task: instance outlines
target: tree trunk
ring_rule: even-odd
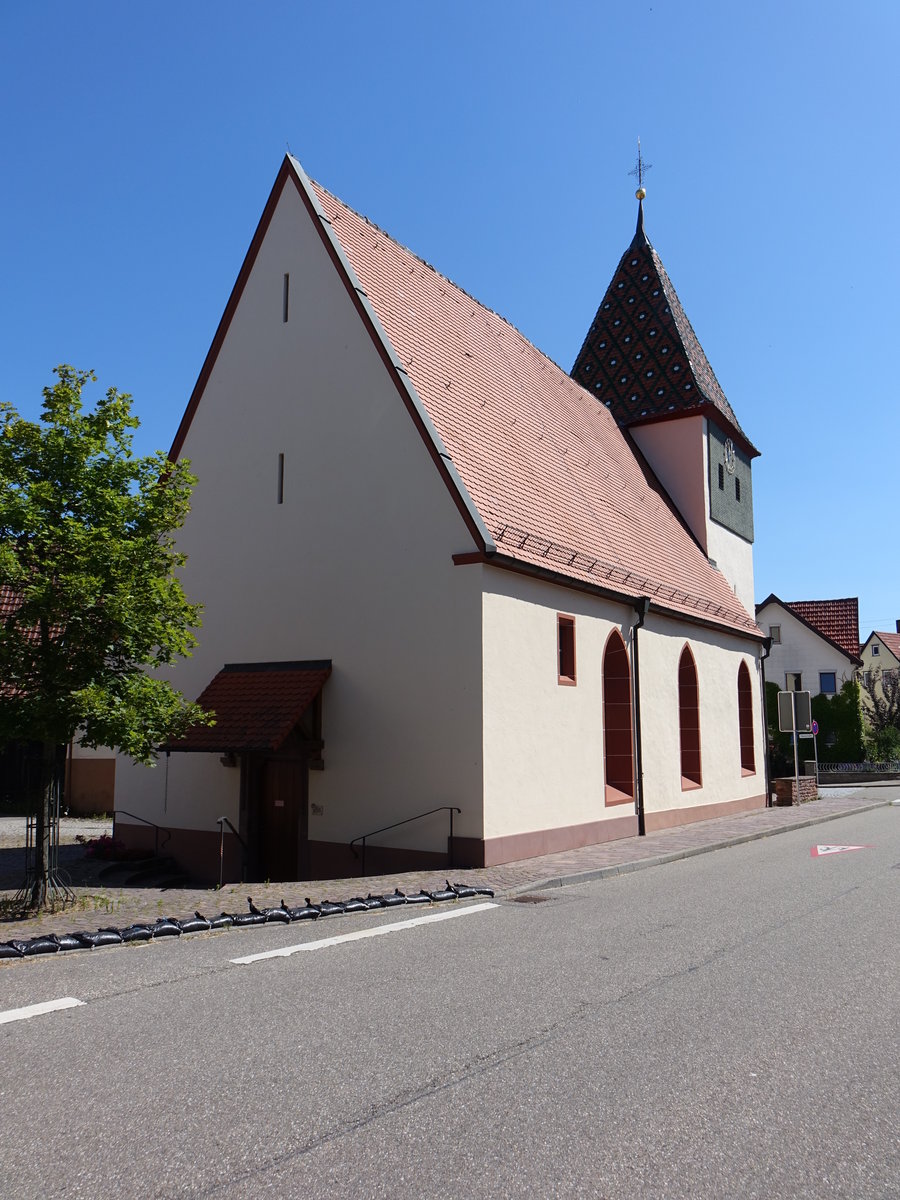
[[[55,792],[57,750],[56,743],[44,741],[42,745],[40,778],[39,789],[36,789],[35,868],[29,899],[29,907],[36,909],[45,909],[51,896],[51,839],[52,825],[55,815]]]

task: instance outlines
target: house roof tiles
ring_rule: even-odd
[[[668,497],[610,411],[509,324],[316,183],[308,185],[355,278],[347,282],[362,289],[499,552],[507,558],[630,597],[648,595],[660,607],[742,631],[760,633],[725,579],[710,563],[674,509]],[[301,187],[309,183],[298,169]]]

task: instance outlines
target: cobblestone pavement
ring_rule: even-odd
[[[900,786],[871,785],[867,787],[825,789],[817,800],[798,806],[767,808],[749,813],[690,824],[640,838],[634,837],[492,867],[449,871],[451,881],[489,887],[500,897],[602,878],[824,822],[900,800]],[[448,872],[429,870],[339,880],[232,884],[219,888],[175,888],[107,887],[96,875],[102,865],[86,862],[80,845],[60,846],[60,867],[78,881],[75,903],[60,911],[26,919],[0,918],[0,942],[45,933],[63,933],[156,920],[159,916],[186,917],[198,910],[207,916],[246,911],[248,894],[260,908],[277,904],[283,899],[291,907],[304,901],[345,900],[357,895],[380,894],[398,889],[411,892],[442,887]],[[13,875],[15,864],[0,864],[0,908],[8,911],[20,877]],[[0,855],[19,853],[10,846],[15,834],[4,829],[0,820]],[[60,839],[75,840],[74,826],[87,828],[87,822],[67,820]],[[101,822],[99,832],[108,832],[108,825]]]

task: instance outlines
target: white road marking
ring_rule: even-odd
[[[232,964],[241,965],[251,964],[266,959],[287,957],[299,952],[323,949],[343,943],[361,940],[408,929],[422,925],[469,915],[499,907],[495,902],[482,902],[476,904],[413,918],[368,929],[299,944],[230,960]]]
[[[54,1000],[0,1012],[0,1024],[26,1019],[52,1012],[85,1005],[83,1001],[70,997]]]

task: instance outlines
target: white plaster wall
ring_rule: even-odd
[[[714,521],[711,517],[707,517],[708,532],[707,543],[707,554],[716,564],[749,614],[753,614],[755,602],[753,564],[753,547],[751,543]],[[705,511],[708,515],[710,511],[708,457],[709,447],[707,420],[703,418],[704,468],[703,472],[704,502]]]
[[[769,603],[757,613],[757,621],[764,634],[768,635],[772,625],[781,625],[781,644],[774,643],[765,664],[766,681],[777,684],[780,690],[786,689],[786,672],[801,672],[802,689],[814,695],[819,694],[819,672],[835,672],[838,693],[843,682],[854,677],[855,669],[849,658],[832,646],[781,606]]]
[[[485,839],[617,818],[634,814],[634,804],[605,805],[602,708],[602,659],[607,639],[613,627],[620,630],[627,647],[634,609],[499,569],[483,567],[484,743]],[[557,613],[575,616],[577,686],[558,684],[557,623]]]
[[[206,606],[199,646],[192,659],[176,667],[174,681],[188,696],[196,697],[225,662],[331,658],[334,671],[324,690],[325,771],[310,774],[310,802],[323,812],[309,817],[310,838],[342,841],[440,804],[458,804],[464,811],[455,828],[458,835],[481,837],[481,602],[476,569],[453,566],[451,554],[473,549],[472,539],[291,183],[280,200],[182,450],[198,479],[190,517],[178,541],[189,557],[184,576],[188,595]],[[172,754],[169,764],[166,825],[215,829],[214,818],[224,814],[237,824],[237,772],[220,766],[217,755]],[[163,808],[162,766],[121,773],[120,804],[156,818]],[[446,846],[446,822],[409,830],[406,842],[426,849]],[[284,453],[284,503],[275,503],[278,453]],[[290,320],[282,322],[283,274],[290,273]]]
[[[707,475],[705,433],[706,422],[702,416],[690,416],[631,428],[631,434],[703,549],[707,551],[709,504],[705,483]]]
[[[709,805],[758,796],[765,792],[764,740],[762,726],[760,677],[756,644],[726,633],[680,623],[651,611],[640,633],[641,711],[644,730],[642,744],[645,813]],[[678,666],[685,642],[689,643],[697,668],[700,710],[702,787],[681,790],[678,696]],[[751,678],[754,726],[755,775],[741,775],[737,679],[740,661],[745,661]]]

